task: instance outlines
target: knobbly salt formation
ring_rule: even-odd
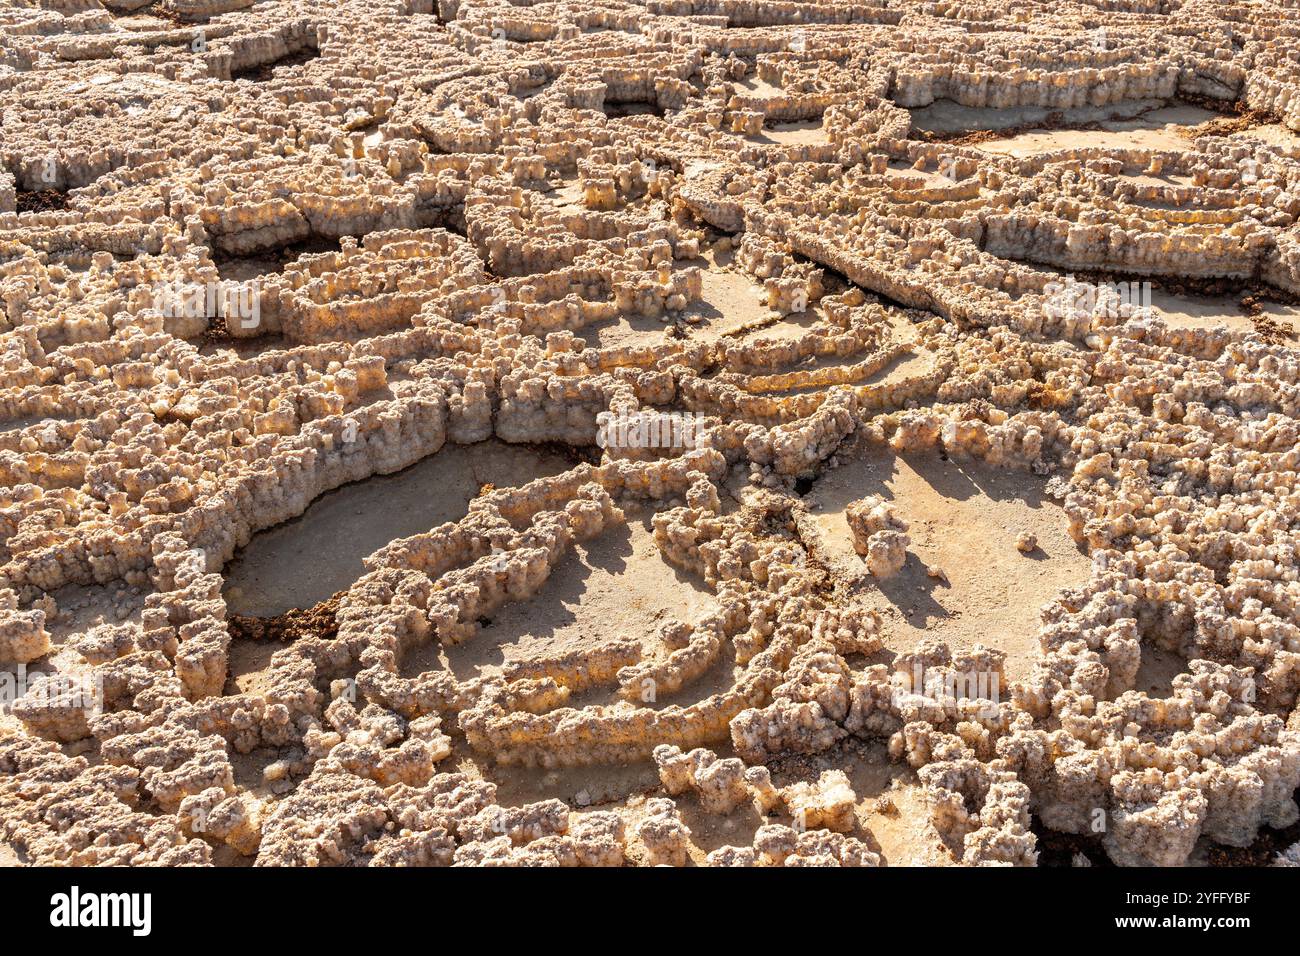
[[[0,861],[36,864],[574,866],[1035,865],[1057,837],[1119,864],[1193,864],[1296,822],[1300,765],[1300,358],[1294,337],[1300,282],[1300,11],[1282,2],[1227,8],[1204,0],[1102,6],[670,0],[513,4],[503,0],[157,1],[8,4],[0,28]],[[440,517],[396,530],[349,565],[343,529],[279,569],[311,581],[323,565],[346,576],[303,606],[251,612],[239,563],[270,534],[304,534],[319,504],[443,459],[458,463],[417,490]],[[420,511],[396,493],[375,526]],[[933,510],[905,482],[924,481],[950,510]],[[989,564],[962,556],[988,539]]]

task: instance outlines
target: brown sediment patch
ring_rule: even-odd
[[[573,465],[585,464],[600,465],[604,451],[596,445],[571,445],[558,442],[530,442],[528,443],[513,443],[510,447],[526,449],[540,456],[549,456],[563,459]],[[493,483],[489,482],[483,486],[483,494],[496,487]]]
[[[1242,101],[1221,99],[1190,92],[1180,92],[1178,96],[1178,102],[1225,116],[1240,115],[1249,109]]]
[[[1249,311],[1247,296],[1254,302],[1266,300],[1287,304],[1300,304],[1300,295],[1255,280],[1224,277],[1209,278],[1127,275],[1108,272],[1084,272],[1076,270],[1073,275],[1092,282],[1113,282],[1149,281],[1163,290],[1176,295],[1210,297],[1241,295],[1243,311]]]
[[[249,80],[256,83],[266,82],[272,79],[277,68],[300,66],[320,56],[318,48],[308,45],[296,51],[274,60],[230,74],[232,80]]]
[[[1033,817],[1030,828],[1036,837],[1039,866],[1046,867],[1096,866],[1107,867],[1114,866],[1104,848],[1100,836],[1089,834],[1070,834],[1048,829],[1037,817]]]
[[[1220,116],[1184,130],[1189,137],[1206,136],[1225,136],[1257,127],[1281,123],[1281,117],[1269,111],[1250,107],[1243,101],[1225,101],[1195,94],[1185,93],[1178,98],[1185,104],[1219,114]]]
[[[1289,326],[1279,321],[1276,315],[1266,310],[1260,299],[1273,299],[1273,293],[1280,290],[1271,290],[1267,295],[1247,294],[1240,299],[1240,306],[1249,318],[1254,329],[1266,342],[1277,344],[1295,340],[1298,330],[1294,325]],[[1300,305],[1300,296],[1288,293],[1282,293],[1284,303],[1292,305]]]
[[[18,190],[15,197],[16,205],[16,212],[21,213],[59,211],[67,209],[69,205],[68,192],[50,188],[41,190]]]
[[[225,316],[210,317],[207,329],[202,336],[202,343],[207,346],[225,346],[233,344],[236,340],[230,335],[228,326]]]
[[[214,249],[211,258],[223,280],[243,281],[271,273],[282,272],[286,265],[308,255],[342,251],[340,239],[313,235],[309,238],[268,249],[251,255],[235,255]]]
[[[914,129],[913,136],[927,142],[949,143],[953,145],[976,145],[987,142],[1012,138],[1023,133],[1042,130],[1081,131],[1097,131],[1105,129],[1099,121],[1067,123],[1064,114],[1055,110],[1041,120],[993,130],[953,131],[940,132]]]
[[[224,351],[230,351],[240,358],[248,358],[267,351],[291,348],[294,343],[288,341],[280,334],[265,334],[254,336],[234,336],[230,334],[226,317],[221,315],[208,318],[208,327],[201,335],[188,341],[197,346],[202,354],[209,355]]]
[[[235,641],[271,641],[289,643],[303,636],[315,636],[331,640],[337,633],[337,613],[341,598],[346,592],[340,591],[327,600],[305,609],[294,608],[277,615],[266,617],[247,615],[231,615],[227,621],[227,630]]]
[[[1209,136],[1225,136],[1262,126],[1274,125],[1280,121],[1276,114],[1263,110],[1249,109],[1235,115],[1217,118],[1198,125],[1186,131],[1188,137]]]
[[[165,0],[160,1],[128,12],[116,13],[109,7],[109,12],[119,19],[145,16],[179,26],[189,26],[207,22],[210,18],[206,16],[187,16],[176,9]]]

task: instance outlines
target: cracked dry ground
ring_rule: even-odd
[[[1300,779],[1300,450],[1300,7],[1158,0],[1106,4],[666,0],[530,3],[501,0],[47,0],[0,9],[0,851],[0,863],[79,865],[992,865],[1300,863],[1295,792]]]

